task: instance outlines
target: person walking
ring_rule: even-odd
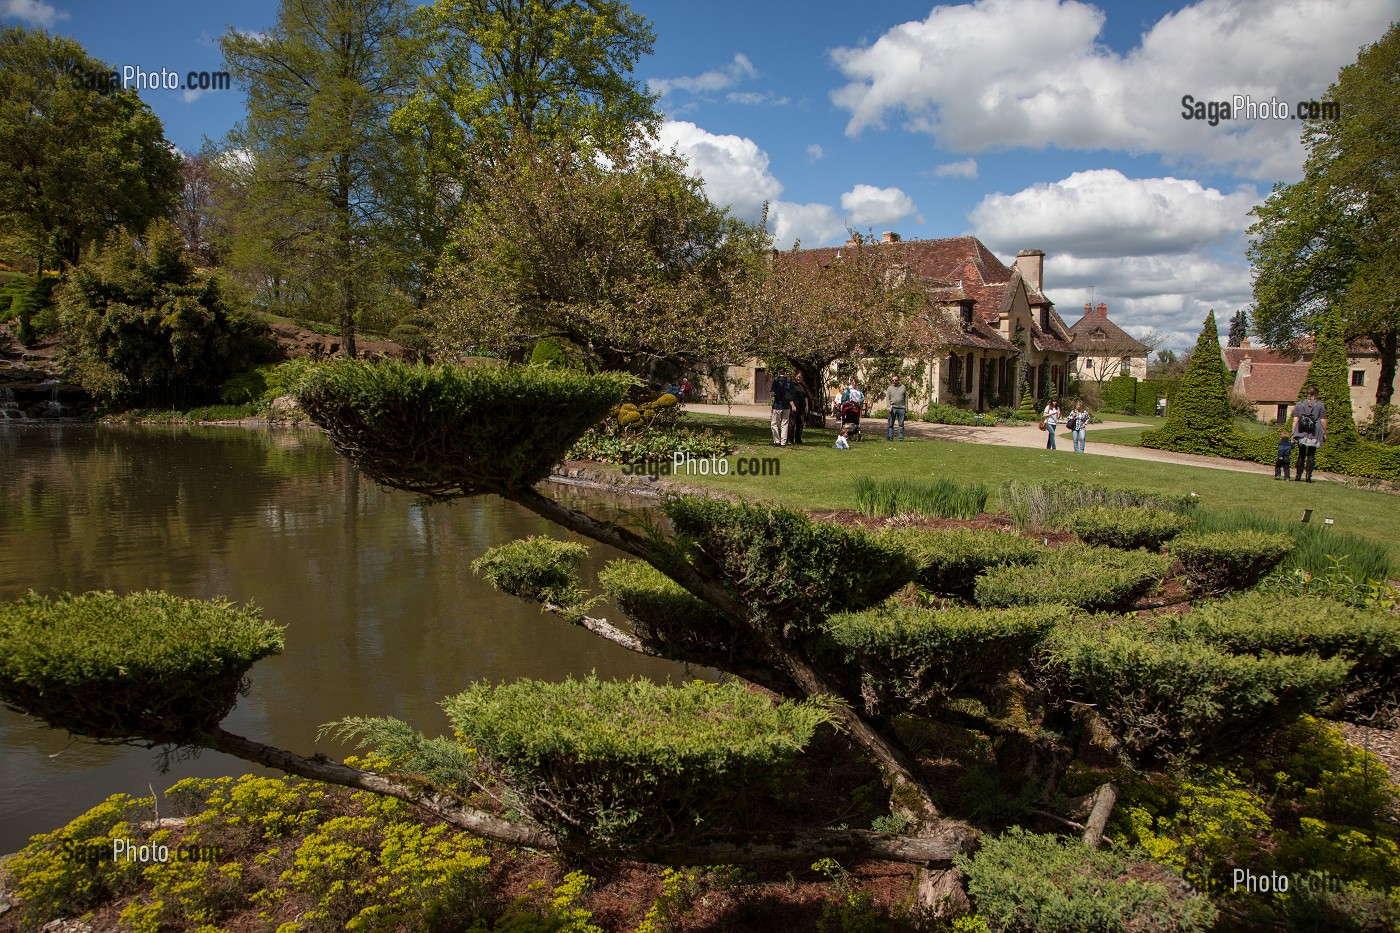
[[[898,373],[891,378],[891,384],[886,393],[886,399],[888,410],[887,440],[893,441],[896,420],[898,421],[899,435],[898,439],[901,443],[905,439],[904,430],[907,405],[907,387],[901,383]]]
[[[1052,398],[1044,411],[1043,416],[1046,427],[1047,438],[1046,449],[1056,450],[1056,439],[1055,435],[1061,412],[1056,399]]]
[[[789,390],[792,403],[792,410],[789,420],[787,439],[790,444],[803,445],[803,431],[809,400],[805,382],[801,372],[797,372],[789,383]]]
[[[1280,432],[1277,450],[1274,480],[1290,481],[1291,456],[1294,445],[1290,431],[1286,430]]]
[[[771,446],[787,446],[786,434],[793,403],[792,403],[790,391],[791,384],[784,371],[780,371],[771,386],[771,411],[770,422],[772,441]]]
[[[1085,452],[1085,429],[1091,418],[1090,413],[1085,410],[1082,399],[1078,399],[1075,406],[1066,419],[1067,426],[1072,435],[1074,452]]]
[[[1315,464],[1317,448],[1325,441],[1327,424],[1325,404],[1319,399],[1317,385],[1308,385],[1306,399],[1295,406],[1293,417],[1293,438],[1298,448],[1295,481],[1305,481],[1310,483]]]

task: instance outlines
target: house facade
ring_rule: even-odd
[[[904,241],[895,233],[885,233],[879,245],[899,243],[902,270],[913,277],[928,296],[928,310],[921,320],[910,325],[927,329],[917,341],[934,349],[924,357],[906,359],[906,368],[919,373],[925,400],[980,411],[1019,404],[1023,378],[1040,408],[1050,395],[1064,396],[1072,376],[1074,355],[1069,330],[1043,291],[1044,252],[1022,249],[1010,267],[1003,263],[975,236]],[[730,399],[741,404],[769,402],[772,377],[756,360],[729,369]],[[798,260],[821,265],[841,261],[842,251],[857,245],[849,241],[845,246],[800,251]],[[877,407],[884,386],[865,386],[872,407]],[[830,382],[845,381],[851,374],[835,372],[828,374]]]
[[[1072,346],[1076,355],[1074,377],[1082,381],[1104,382],[1121,374],[1146,380],[1150,348],[1124,331],[1109,319],[1107,305],[1101,302],[1096,306],[1085,303],[1083,316],[1069,328]]]

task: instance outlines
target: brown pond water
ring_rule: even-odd
[[[27,592],[163,589],[181,596],[251,601],[286,629],[286,650],[252,668],[252,690],[224,722],[230,731],[296,751],[343,757],[350,749],[314,739],[319,725],[350,715],[397,716],[433,736],[449,731],[438,702],[478,679],[651,676],[655,680],[701,673],[631,654],[539,611],[538,607],[499,593],[470,572],[469,564],[487,548],[530,534],[575,536],[495,496],[432,507],[363,479],[315,430],[0,424],[0,600]],[[148,784],[161,793],[182,776],[239,774],[260,769],[211,751],[160,774],[154,751],[91,745],[0,707],[0,854],[18,850],[32,834],[56,829],[114,792],[149,795]],[[619,554],[595,545],[590,572]],[[616,620],[616,609],[605,605],[598,612]]]

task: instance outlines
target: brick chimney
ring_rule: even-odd
[[[1106,320],[1107,314],[1107,308],[1106,303],[1100,303],[1097,307],[1097,314],[1105,318]]]
[[[901,235],[896,232],[890,232],[888,231],[883,233],[882,238],[882,243],[897,243],[901,241]]]
[[[1043,258],[1045,254],[1042,250],[1036,249],[1019,251],[1014,266],[1021,274],[1024,279],[1038,291],[1043,291]]]

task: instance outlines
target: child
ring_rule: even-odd
[[[1275,465],[1275,480],[1282,479],[1286,481],[1290,480],[1290,458],[1294,446],[1290,432],[1285,430],[1281,432],[1277,450],[1277,457]]]
[[[849,427],[843,427],[840,431],[834,445],[835,449],[841,450],[845,450],[849,449],[848,433]]]

